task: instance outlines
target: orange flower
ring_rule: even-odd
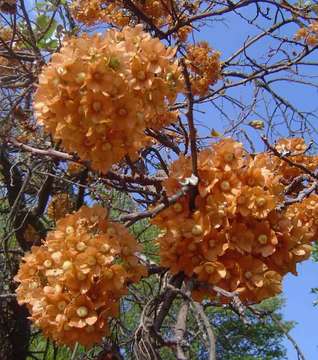
[[[253,230],[248,228],[248,226],[244,223],[234,221],[231,225],[229,233],[229,240],[230,248],[235,250],[242,254],[247,253],[251,253],[255,240],[255,236]]]
[[[237,199],[237,207],[238,211],[243,217],[250,216],[254,217],[258,219],[262,219],[266,218],[271,211],[275,209],[278,203],[277,198],[268,191],[264,191],[261,187],[257,186],[253,187],[245,186],[241,189],[241,192]]]
[[[267,266],[261,261],[250,256],[239,258],[239,262],[241,269],[241,274],[242,274],[240,286],[238,290],[240,294],[240,298],[245,301],[259,302],[264,299],[271,297],[281,292],[281,277],[278,273],[274,271],[268,270]]]
[[[223,264],[217,261],[210,261],[208,262],[204,262],[194,268],[194,272],[197,276],[198,280],[204,283],[215,285],[219,283],[221,279],[225,278],[227,273],[226,269]]]

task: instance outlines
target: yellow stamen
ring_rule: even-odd
[[[87,307],[83,306],[79,307],[76,311],[77,315],[82,318],[86,317],[88,315],[88,311]]]

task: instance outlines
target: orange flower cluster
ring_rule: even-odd
[[[73,210],[73,205],[72,201],[67,193],[61,193],[53,196],[48,206],[47,213],[49,217],[55,221],[59,220],[59,219],[64,217]]]
[[[25,256],[15,279],[20,283],[17,289],[17,297],[19,304],[26,304],[31,314],[31,319],[37,327],[41,328],[44,334],[61,344],[73,345],[77,342],[85,346],[90,346],[98,342],[109,332],[108,323],[109,319],[118,316],[120,298],[127,293],[127,285],[132,282],[136,282],[146,273],[145,269],[138,261],[136,254],[140,249],[135,240],[123,225],[109,222],[106,217],[106,210],[97,205],[92,208],[84,206],[77,212],[59,220],[56,229],[48,234],[45,242],[39,247],[34,245],[29,253]]]
[[[191,74],[191,83],[193,94],[203,96],[208,92],[209,86],[217,82],[220,77],[221,66],[220,61],[220,53],[212,50],[209,46],[207,42],[200,42],[199,44],[193,45],[188,46],[187,51],[187,61]]]
[[[244,150],[242,144],[230,139],[224,139],[198,154],[199,183],[194,212],[189,209],[190,195],[185,195],[154,218],[153,223],[159,226],[163,231],[159,237],[161,264],[175,273],[182,271],[189,277],[195,277],[200,284],[193,292],[194,298],[199,301],[206,297],[214,298],[216,294],[209,285],[216,285],[228,291],[237,291],[242,301],[257,302],[277,294],[281,291],[281,278],[288,272],[296,273],[296,263],[309,257],[311,250],[311,243],[318,234],[318,195],[313,195],[288,207],[279,207],[285,200],[284,186],[291,183],[295,168],[270,153],[261,153],[253,157],[248,155]],[[179,183],[192,174],[191,159],[182,157],[171,165],[171,176],[164,182],[168,195],[174,194],[183,186]],[[289,150],[293,153],[298,152],[296,157],[292,156],[293,160],[298,160],[306,166],[315,163],[318,167],[318,157],[304,155],[305,145],[302,139],[283,139],[277,143],[276,149],[283,153]]]
[[[0,11],[6,13],[10,14],[14,14],[16,12],[17,8],[17,1],[15,0],[0,0]]]
[[[0,56],[0,76],[3,76],[11,74],[14,70],[14,68],[19,62],[15,59],[10,59],[3,56]],[[8,27],[2,27],[0,30],[0,39],[8,44],[10,44],[10,43],[12,39],[12,29]],[[17,44],[15,42],[12,48],[16,49],[17,48]],[[0,3],[0,10],[1,8],[1,1]]]
[[[144,134],[145,128],[149,127],[157,129],[177,120],[177,113],[168,111],[168,107],[175,99],[182,86],[180,69],[174,57],[175,50],[164,46],[162,42],[143,31],[141,25],[134,28],[126,27],[121,31],[110,30],[103,36],[96,34],[91,37],[84,35],[82,37],[69,39],[64,45],[59,53],[54,54],[50,63],[40,75],[38,89],[35,95],[35,110],[38,121],[57,139],[61,139],[67,151],[77,152],[82,159],[91,161],[93,169],[106,172],[112,164],[117,162],[127,155],[134,158],[142,147],[150,141]]]
[[[71,6],[72,15],[79,21],[87,25],[91,25],[102,22],[112,23],[118,26],[123,26],[128,25],[130,21],[130,17],[118,6],[118,1],[113,1],[93,0],[74,0]]]
[[[318,45],[318,21],[316,21],[312,23],[307,27],[300,28],[297,32],[295,36],[295,40],[304,40],[307,45],[310,46],[314,46]]]
[[[317,170],[318,164],[317,157],[313,156],[305,155],[308,147],[302,138],[293,138],[289,139],[280,139],[276,145],[276,149],[283,155],[288,156],[293,163],[299,164],[305,166],[308,170],[313,171]],[[284,179],[284,183],[287,184],[293,180],[296,177],[304,173],[301,168],[295,167],[290,166],[286,161],[280,161],[276,156],[273,161],[279,172],[282,173]]]
[[[158,28],[174,23],[174,13],[176,8],[185,19],[187,16],[195,14],[199,10],[201,1],[194,1],[178,0],[173,2],[173,8],[171,1],[146,0],[148,1],[132,0],[130,5],[122,0],[75,0],[71,7],[73,16],[79,21],[87,25],[90,25],[102,22],[110,23],[119,26],[124,26],[129,24],[134,25],[138,20],[132,11],[132,7],[134,7],[144,14]]]

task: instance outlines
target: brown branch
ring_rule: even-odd
[[[170,309],[172,304],[178,293],[172,289],[168,289],[164,294],[164,298],[163,299],[162,304],[154,321],[153,326],[155,332],[159,332],[160,329],[164,320],[168,313]],[[169,283],[174,287],[179,288],[181,288],[184,278],[184,274],[182,273],[178,273],[172,277]]]
[[[175,194],[165,199],[164,202],[158,205],[152,209],[151,210],[147,210],[143,212],[136,212],[134,213],[121,215],[118,219],[118,221],[122,222],[126,221],[127,222],[126,226],[130,226],[137,221],[146,218],[152,218],[169,206],[172,205],[178,201],[181,197],[186,195],[189,191],[193,189],[193,185],[185,185]]]
[[[187,316],[189,308],[189,303],[188,301],[184,301],[181,306],[178,313],[177,320],[175,327],[175,336],[176,342],[177,356],[177,360],[187,360],[187,358],[185,354],[182,346],[184,341],[184,336],[186,332],[186,328]]]
[[[186,65],[184,59],[181,59],[181,63],[186,87],[187,105],[187,109],[186,116],[187,117],[190,136],[191,159],[192,163],[192,172],[198,179],[198,168],[196,136],[196,129],[194,124],[193,109],[194,103],[194,99],[191,86],[190,76]],[[195,199],[197,195],[198,191],[197,187],[194,187],[190,194],[190,209],[194,210],[195,206]]]
[[[201,318],[207,333],[209,341],[209,360],[216,360],[216,338],[212,327],[207,317],[201,304],[194,302],[194,308],[200,318]]]

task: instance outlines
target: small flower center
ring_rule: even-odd
[[[45,266],[43,267],[50,268],[52,265],[52,261],[47,259],[48,260],[45,260],[43,264]]]
[[[29,285],[30,290],[31,289],[35,289],[38,288],[38,283],[34,281],[35,282],[31,282]]]
[[[67,72],[67,70],[63,67],[58,67],[57,69],[57,73],[61,76],[65,75]]]
[[[62,268],[65,272],[66,271],[72,268],[72,262],[68,260],[66,262],[65,260],[62,266]]]
[[[174,79],[174,74],[171,72],[169,72],[166,76],[166,80],[169,81],[175,80]]]
[[[86,75],[84,72],[81,72],[77,74],[76,78],[76,82],[80,84],[84,82]]]
[[[229,191],[231,187],[229,182],[227,181],[223,181],[221,184],[221,189],[224,191]]]
[[[173,208],[175,212],[180,213],[183,211],[183,206],[179,203],[177,203],[173,205]]]
[[[258,236],[257,241],[261,244],[266,244],[268,240],[268,239],[267,235],[263,234],[262,234]]]
[[[80,242],[76,244],[76,249],[80,252],[84,251],[87,247],[87,246],[84,242]]]
[[[249,271],[248,271],[244,273],[245,278],[247,279],[251,279],[252,275],[253,274]]]
[[[60,311],[64,311],[64,310],[66,306],[66,302],[64,301],[60,301],[57,305],[57,306]]]
[[[71,226],[67,226],[65,230],[66,234],[69,235],[73,234],[74,232],[74,228]]]
[[[260,197],[256,198],[256,203],[257,207],[263,207],[266,203],[266,199],[263,197]]]
[[[110,249],[110,245],[108,244],[102,244],[100,248],[100,251],[103,253],[108,253]]]
[[[61,258],[62,254],[60,251],[58,251],[53,253],[52,252],[51,258],[52,258],[54,262],[59,262]]]
[[[202,234],[203,232],[202,226],[200,225],[195,225],[193,226],[191,231],[194,236],[198,236]]]
[[[211,274],[214,272],[214,267],[209,265],[210,266],[206,266],[205,269],[206,273]]]
[[[112,70],[117,70],[120,66],[120,61],[116,58],[112,58],[109,60],[109,64],[108,64],[110,68],[114,69]]]
[[[77,315],[82,318],[84,318],[88,315],[88,311],[87,307],[83,306],[79,307],[76,311]]]

